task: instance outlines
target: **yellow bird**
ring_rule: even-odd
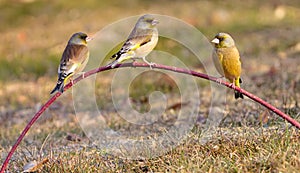
[[[240,83],[242,83],[242,81],[240,77],[241,73],[241,64],[239,52],[235,45],[235,43],[233,39],[229,34],[225,33],[218,33],[211,42],[213,43],[215,48],[214,50],[213,57],[213,61],[215,66],[217,70],[222,76],[223,78],[224,76],[235,86],[236,86],[240,87]],[[235,90],[235,97],[236,99],[241,98],[243,99],[243,95],[239,92]]]
[[[135,26],[131,32],[128,38],[119,51],[113,55],[112,55],[111,59],[116,59],[116,60],[106,66],[111,66],[111,68],[114,68],[117,64],[130,59],[134,60],[137,58],[142,58],[144,62],[146,62],[150,67],[155,64],[154,63],[148,62],[145,58],[154,48],[156,45],[158,41],[158,31],[156,26],[159,22],[155,20],[153,16],[149,14],[146,14],[139,18]]]
[[[87,34],[80,32],[79,32],[72,35],[63,53],[58,70],[58,79],[57,83],[55,87],[51,92],[50,94],[54,93],[56,91],[63,93],[64,89],[64,86],[68,79],[73,76],[73,75],[82,71],[85,67],[88,61],[89,57],[89,51],[87,46],[87,42],[91,40],[91,38],[87,36]]]

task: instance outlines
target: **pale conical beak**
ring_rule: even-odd
[[[218,38],[214,38],[211,42],[217,44],[221,43],[220,42]]]
[[[151,24],[154,26],[160,23],[159,22],[158,20],[157,20],[153,20]]]
[[[93,37],[88,37],[90,36],[86,37],[86,42],[88,42],[94,39]]]

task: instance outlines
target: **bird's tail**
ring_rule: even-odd
[[[237,91],[235,91],[235,99],[242,98],[240,99],[244,99],[243,94]]]
[[[64,90],[64,82],[57,82],[56,87],[52,90],[50,94],[52,94],[57,91],[61,92],[62,94]]]
[[[60,76],[59,77],[57,83],[55,87],[51,92],[50,94],[52,94],[57,91],[61,92],[62,94],[64,90],[64,84],[66,80],[70,75],[68,76],[67,74],[63,73],[58,75]]]
[[[235,90],[234,92],[235,94],[235,99],[242,98],[240,99],[244,99],[243,94],[238,91]],[[242,84],[242,80],[243,79],[239,78],[235,80],[235,85],[239,87],[240,87],[241,82]]]
[[[106,66],[106,67],[110,67],[113,68],[119,63],[119,59],[116,60],[112,62],[107,65]]]
[[[113,68],[119,63],[121,63],[134,57],[131,55],[127,56],[129,55],[125,54],[127,55],[123,54],[121,56],[116,59],[116,60],[111,63],[110,63],[105,67],[109,67]]]

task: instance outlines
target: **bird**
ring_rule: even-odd
[[[153,50],[156,45],[158,41],[158,31],[156,26],[160,22],[154,18],[153,15],[147,14],[145,14],[139,18],[133,29],[125,42],[119,51],[111,56],[111,59],[115,59],[113,62],[108,64],[111,68],[114,68],[117,64],[129,59],[133,60],[133,62],[137,59],[143,59],[144,62],[148,64],[151,68],[154,63],[146,61],[146,56]]]
[[[217,34],[211,42],[214,44],[213,61],[216,68],[219,73],[224,77],[231,82],[231,85],[240,87],[241,82],[242,84],[241,73],[242,69],[241,68],[241,62],[239,52],[232,37],[227,33],[222,33],[222,32]],[[243,100],[243,94],[235,90],[235,99],[242,98]]]
[[[88,61],[89,57],[89,51],[86,43],[93,39],[90,37],[85,33],[81,32],[78,32],[73,34],[69,40],[65,49],[62,55],[58,69],[58,78],[57,83],[55,87],[51,92],[50,94],[52,94],[57,91],[63,93],[64,89],[64,86],[68,80],[69,79],[75,74],[80,73],[85,67]]]

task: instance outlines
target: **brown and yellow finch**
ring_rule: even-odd
[[[235,43],[233,39],[229,34],[225,33],[218,33],[211,42],[214,43],[215,48],[214,50],[213,57],[213,61],[217,70],[222,76],[223,78],[224,76],[235,86],[236,86],[240,87],[240,83],[242,83],[242,81],[240,77],[241,73],[241,64],[239,52],[235,45]],[[240,92],[236,91],[235,92],[235,97],[236,99],[241,98],[243,98],[243,96]]]
[[[125,42],[120,50],[111,57],[111,59],[116,59],[116,60],[106,66],[111,66],[111,68],[114,68],[117,64],[130,59],[134,61],[134,60],[138,58],[142,58],[144,62],[146,62],[150,67],[155,64],[153,63],[148,62],[145,58],[154,48],[156,45],[158,41],[158,31],[156,27],[158,23],[158,21],[154,19],[155,18],[151,15],[147,14],[139,18],[135,26],[131,32],[128,38]]]
[[[85,67],[88,61],[89,57],[89,51],[87,46],[87,42],[91,40],[91,38],[87,36],[87,34],[80,32],[79,32],[72,35],[63,53],[58,70],[58,80],[56,86],[51,92],[50,94],[55,93],[53,92],[58,91],[62,93],[64,90],[64,86],[67,81],[71,77],[75,74],[81,72]]]

